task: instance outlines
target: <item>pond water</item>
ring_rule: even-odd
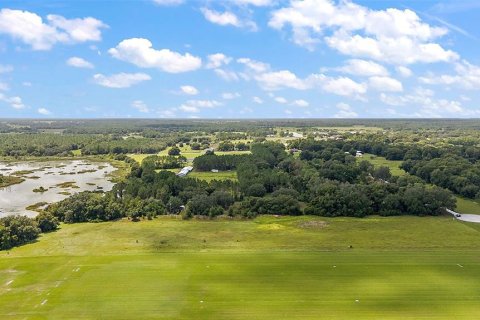
[[[17,175],[26,179],[22,183],[13,185],[0,189],[0,217],[11,215],[26,215],[31,217],[37,214],[35,211],[27,210],[26,207],[42,202],[52,203],[57,202],[66,198],[72,194],[87,190],[92,191],[97,190],[110,191],[114,184],[108,178],[109,174],[116,170],[111,164],[100,162],[91,162],[84,160],[70,160],[66,161],[34,162],[4,163],[0,162],[0,174],[7,175]],[[47,191],[39,192],[35,192],[32,190],[42,188]]]

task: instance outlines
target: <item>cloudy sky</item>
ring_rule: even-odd
[[[0,4],[0,117],[89,117],[199,118],[291,118],[480,117],[480,0],[371,1],[298,0],[219,0],[41,1],[3,0]]]

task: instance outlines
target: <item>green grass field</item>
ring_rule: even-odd
[[[404,170],[399,167],[402,162],[401,160],[396,161],[394,160],[388,160],[383,157],[378,156],[371,154],[363,154],[365,155],[361,158],[357,158],[360,160],[367,160],[372,163],[375,167],[385,166],[389,168],[392,174],[392,175],[399,176],[405,175],[406,173]]]
[[[470,214],[480,214],[480,203],[474,200],[461,197],[460,196],[456,196],[457,200],[457,211],[461,213]]]
[[[63,225],[60,231],[42,236],[38,242],[0,253],[0,319],[286,319],[478,319],[480,294],[480,228],[442,217],[341,218],[335,219],[304,217],[262,217],[248,221],[185,221],[167,217],[151,221]]]
[[[209,182],[213,180],[231,180],[236,181],[237,179],[237,175],[236,171],[231,171],[209,172],[201,172],[193,171],[187,175],[189,176],[187,177],[195,178]]]

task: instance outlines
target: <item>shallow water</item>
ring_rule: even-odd
[[[32,217],[38,213],[26,209],[26,207],[40,202],[54,203],[69,197],[59,192],[68,192],[72,194],[87,190],[92,191],[101,188],[104,192],[112,189],[113,183],[109,181],[107,175],[116,170],[110,163],[91,162],[83,160],[69,160],[67,161],[33,162],[5,163],[0,162],[0,174],[9,175],[17,171],[24,171],[22,170],[35,171],[32,173],[28,173],[23,176],[24,182],[0,189],[0,217],[11,215],[26,215]],[[74,188],[71,186],[64,188],[58,185],[67,182],[72,182],[79,188]],[[48,189],[46,192],[34,192],[32,190],[41,187]]]

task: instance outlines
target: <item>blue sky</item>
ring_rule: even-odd
[[[480,117],[480,2],[472,0],[427,1],[241,0],[48,1],[4,1],[0,4],[0,117],[47,118],[99,118],[118,117],[167,118],[319,118]]]

